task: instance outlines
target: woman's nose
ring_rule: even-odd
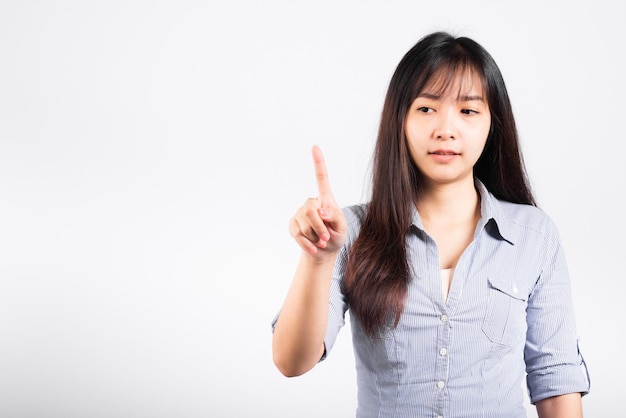
[[[442,112],[440,114],[436,128],[435,135],[436,139],[445,140],[451,139],[455,139],[458,135],[456,130],[454,114],[453,116],[450,112]]]

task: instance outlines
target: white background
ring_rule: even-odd
[[[369,162],[386,86],[401,56],[423,35],[439,29],[474,38],[491,52],[503,72],[515,111],[529,173],[540,205],[558,224],[568,256],[582,348],[592,377],[592,393],[583,400],[587,417],[620,417],[626,371],[619,334],[623,336],[625,203],[624,128],[626,86],[623,56],[626,37],[622,8],[617,1],[432,2],[412,1],[138,1],[0,1],[0,417],[350,417],[356,408],[356,385],[349,328],[344,328],[329,359],[301,378],[287,379],[272,364],[270,322],[282,303],[300,252],[287,233],[287,221],[304,199],[316,193],[309,148],[319,143],[326,155],[335,196],[343,207],[366,199]]]

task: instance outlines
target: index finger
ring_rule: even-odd
[[[328,174],[324,158],[321,150],[319,146],[315,145],[312,149],[312,152],[315,170],[315,174],[317,182],[319,197],[323,203],[335,203],[330,186],[328,178]]]

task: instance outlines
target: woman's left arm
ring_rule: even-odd
[[[536,403],[536,407],[539,418],[582,418],[582,410],[581,393],[571,393],[569,394],[551,397],[541,400]]]
[[[526,310],[527,331],[524,358],[526,363],[527,383],[531,402],[537,405],[537,410],[547,412],[540,417],[581,417],[575,414],[560,413],[562,407],[572,405],[572,397],[577,405],[581,403],[581,394],[587,394],[590,384],[586,365],[579,350],[571,288],[566,261],[557,230],[553,222],[546,218],[546,223],[538,229],[542,241],[539,251],[542,256],[540,274],[530,294]],[[544,404],[540,409],[538,404],[542,399]]]

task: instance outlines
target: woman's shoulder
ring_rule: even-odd
[[[482,182],[477,182],[477,186],[482,198],[483,211],[483,215],[494,219],[500,228],[532,230],[542,233],[547,231],[556,229],[554,223],[549,215],[542,209],[534,205],[521,203],[516,203],[503,199],[490,191]]]
[[[343,213],[346,218],[348,231],[348,241],[353,242],[358,235],[367,209],[368,204],[355,204],[353,205],[347,206],[342,209]]]
[[[351,218],[355,220],[362,220],[365,215],[367,208],[366,202],[361,204],[356,204],[347,206],[342,209],[345,215],[349,222]]]
[[[542,235],[551,235],[558,232],[556,226],[552,218],[542,209],[533,205],[516,203],[501,200],[497,200],[498,210],[497,212],[500,219],[496,219],[496,221],[504,222],[508,224],[511,229],[522,229],[526,231],[534,231]]]

